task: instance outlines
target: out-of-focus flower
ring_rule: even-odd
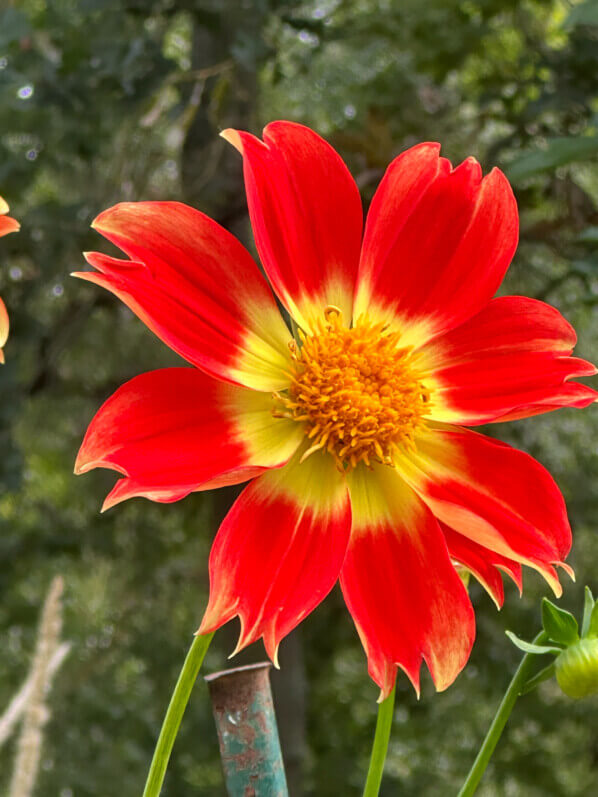
[[[92,226],[129,256],[124,260],[93,252],[85,256],[96,271],[76,274],[115,293],[169,346],[195,367],[158,370],[133,378],[104,403],[91,423],[77,458],[76,473],[104,466],[123,475],[105,501],[104,509],[135,495],[169,503],[196,491],[252,479],[220,526],[210,557],[210,600],[199,631],[206,634],[238,615],[242,626],[237,650],[262,637],[274,662],[280,640],[322,601],[338,579],[368,657],[370,674],[386,697],[400,667],[419,691],[420,665],[424,659],[439,691],[451,683],[468,660],[475,633],[474,611],[455,565],[469,568],[501,606],[503,570],[521,587],[521,564],[536,568],[560,594],[557,570],[569,552],[571,537],[563,498],[549,473],[529,455],[462,427],[527,417],[563,406],[585,407],[596,399],[596,392],[570,378],[595,373],[593,365],[571,356],[577,336],[557,309],[519,295],[494,298],[517,246],[518,220],[515,198],[504,175],[496,169],[482,179],[480,165],[471,157],[456,168],[439,155],[439,144],[425,143],[407,150],[391,163],[373,199],[362,237],[362,207],[358,189],[339,155],[311,129],[290,122],[274,122],[265,129],[263,141],[245,132],[227,130],[222,135],[242,153],[249,209],[256,245],[274,292],[293,321],[293,338],[257,265],[237,240],[200,212],[174,202],[122,203],[102,213]]]
[[[11,218],[6,215],[9,210],[9,206],[0,195],[0,237],[12,232],[16,232],[20,229],[20,225],[15,219]],[[5,304],[0,296],[0,363],[4,363],[4,355],[2,349],[7,340],[9,331],[9,319]]]
[[[0,363],[4,364],[4,354],[2,348],[5,344],[7,340],[9,331],[9,319],[5,304],[0,296]]]

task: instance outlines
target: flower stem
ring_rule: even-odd
[[[472,797],[485,771],[510,715],[518,698],[522,693],[527,682],[534,669],[537,654],[525,653],[509,685],[471,769],[457,797]],[[534,639],[533,644],[542,644],[548,639],[547,634],[542,630]]]
[[[393,716],[396,688],[396,683],[391,694],[379,704],[375,734],[372,750],[367,778],[362,797],[378,797],[389,740]]]
[[[143,794],[143,797],[159,797],[170,756],[185,709],[205,655],[212,639],[213,633],[195,637],[186,657],[166,713],[154,753]]]

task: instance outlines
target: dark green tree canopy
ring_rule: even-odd
[[[251,246],[239,157],[217,134],[231,124],[258,132],[269,119],[290,118],[313,126],[337,147],[356,175],[366,206],[389,160],[416,141],[438,140],[454,163],[473,153],[487,170],[497,164],[511,177],[521,210],[521,244],[504,291],[535,296],[557,305],[579,330],[579,355],[590,358],[598,327],[598,3],[557,0],[473,0],[463,3],[363,0],[205,0],[6,0],[0,8],[0,189],[23,230],[0,241],[0,292],[10,312],[11,332],[0,374],[0,671],[0,707],[6,706],[20,684],[33,648],[39,607],[53,574],[65,576],[65,635],[74,645],[53,689],[38,793],[64,796],[139,795],[169,693],[206,601],[208,547],[231,495],[196,494],[173,506],[136,499],[101,516],[98,509],[114,478],[102,471],[77,479],[71,474],[78,446],[93,412],[118,385],[140,372],[178,362],[124,307],[102,290],[68,278],[82,267],[82,250],[111,248],[89,228],[94,215],[120,200],[183,199],[216,218]],[[295,795],[359,794],[368,757],[377,699],[354,628],[336,592],[282,646],[277,703],[289,773]],[[434,795],[456,793],[518,656],[503,635],[508,627],[527,640],[536,629],[539,598],[547,591],[539,576],[529,573],[522,601],[510,585],[501,615],[477,586],[470,587],[478,618],[478,637],[470,664],[453,687],[437,697],[427,679],[419,704],[405,682],[400,686],[384,794]],[[521,707],[509,740],[499,748],[481,794],[573,797],[590,793],[598,777],[598,751],[587,729],[594,722],[595,704],[569,702],[548,682]],[[579,584],[593,583],[598,565],[594,518],[598,512],[595,411],[568,410],[501,428],[501,436],[533,454],[553,471],[568,501],[575,537],[573,557]],[[205,692],[198,684],[166,781],[170,796],[223,794],[216,738]],[[207,669],[224,667],[237,632],[225,630],[208,655]],[[15,751],[10,743],[0,751],[0,791],[6,787]],[[581,587],[566,585],[562,605],[576,609],[582,602]]]

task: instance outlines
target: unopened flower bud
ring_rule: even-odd
[[[563,692],[571,698],[583,698],[598,692],[598,638],[583,638],[567,648],[557,657],[555,664],[557,681]]]

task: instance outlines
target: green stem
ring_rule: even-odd
[[[378,797],[390,735],[393,716],[396,688],[396,683],[391,694],[379,704],[375,734],[367,778],[362,797]]]
[[[170,756],[186,706],[204,658],[214,633],[195,637],[186,657],[166,713],[154,753],[143,794],[143,797],[159,797]]]
[[[472,797],[484,773],[505,726],[517,700],[524,688],[535,667],[535,661],[537,654],[525,653],[509,685],[471,769],[457,797]],[[546,632],[542,631],[534,639],[533,644],[541,644],[548,640]]]

